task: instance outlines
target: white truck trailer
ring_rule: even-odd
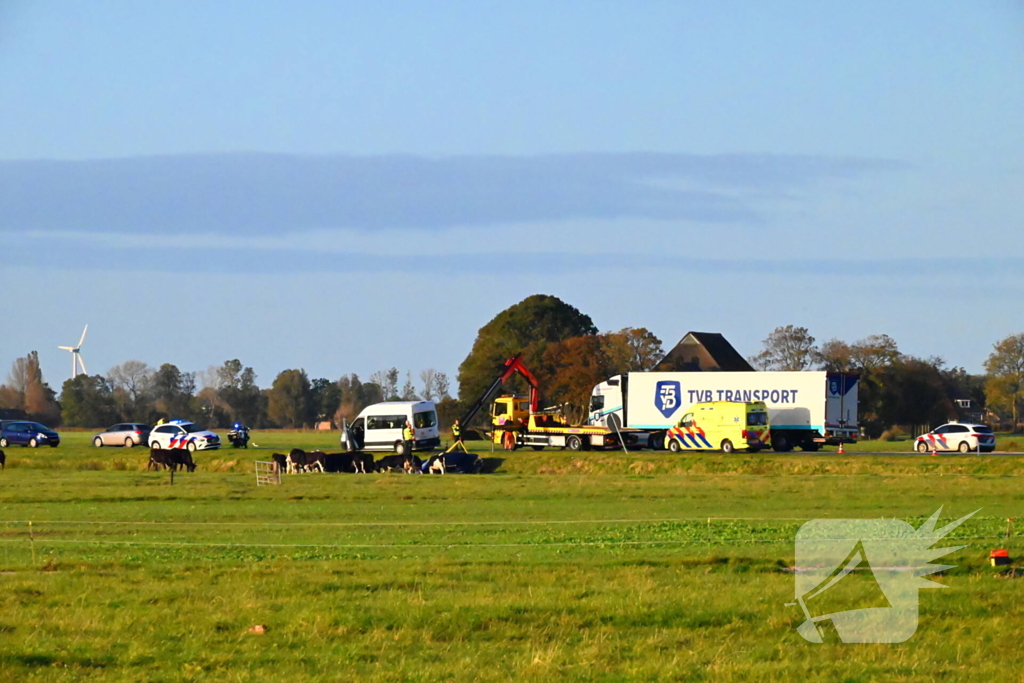
[[[712,401],[763,401],[768,407],[771,430],[771,446],[777,451],[788,451],[797,446],[809,451],[818,450],[821,446],[855,442],[858,435],[858,375],[820,371],[795,372],[633,372],[615,376],[593,387],[588,422],[593,425],[641,430],[649,434],[648,447],[661,448],[666,430],[675,426],[693,404]]]

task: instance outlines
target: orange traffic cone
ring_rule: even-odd
[[[934,445],[930,454],[932,457],[936,457],[937,456],[937,452]]]
[[[840,442],[838,452],[838,454],[844,454],[844,446],[843,442]]]

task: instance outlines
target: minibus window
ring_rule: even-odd
[[[747,424],[750,426],[764,426],[768,424],[768,416],[766,412],[749,412],[747,415]]]
[[[367,419],[367,430],[380,429],[398,429],[404,427],[406,419],[403,415],[385,415],[383,416],[369,416]]]
[[[425,412],[414,413],[413,418],[414,426],[419,429],[430,428],[437,426],[437,417],[435,411],[429,411]]]

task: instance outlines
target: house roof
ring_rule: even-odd
[[[670,366],[682,370],[682,366],[693,365],[688,360],[697,354],[698,347],[703,349],[713,362],[715,367],[708,368],[694,367],[689,367],[685,369],[696,370],[708,369],[724,371],[754,371],[754,369],[738,351],[719,333],[690,331],[665,355],[658,367]]]

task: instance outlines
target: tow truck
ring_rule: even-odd
[[[539,409],[540,395],[538,380],[523,363],[522,354],[517,354],[503,363],[495,380],[469,408],[459,422],[467,426],[483,406],[493,399],[490,416],[492,429],[491,436],[493,442],[509,451],[526,445],[538,451],[546,447],[564,448],[573,451],[588,450],[592,448],[620,448],[624,442],[629,444],[634,431],[602,426],[573,426],[559,408]],[[516,373],[522,376],[529,386],[529,398],[507,394],[494,398],[499,389]]]

